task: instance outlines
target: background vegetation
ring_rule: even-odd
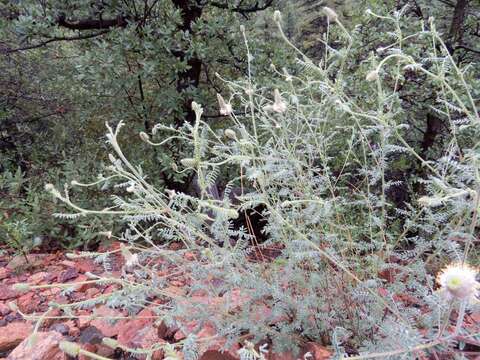
[[[259,340],[266,335],[277,349],[298,347],[297,336],[334,345],[337,356],[390,349],[449,346],[450,338],[440,331],[435,318],[448,319],[455,304],[446,303],[433,293],[433,276],[442,265],[454,261],[478,263],[477,243],[479,136],[478,100],[480,96],[479,71],[480,3],[466,0],[326,1],[215,1],[155,0],[39,1],[2,1],[0,30],[1,42],[0,179],[0,235],[3,242],[20,252],[61,247],[94,250],[107,230],[120,237],[143,262],[166,254],[156,246],[178,241],[201,254],[197,262],[185,263],[173,256],[170,260],[196,280],[191,290],[203,289],[211,296],[218,296],[218,289],[202,288],[211,276],[221,280],[223,293],[240,288],[249,298],[247,309],[256,314],[260,302],[286,321],[272,326],[268,317],[253,323],[246,314],[233,319],[201,309],[232,342],[248,330]],[[123,305],[134,313],[147,302],[146,288],[162,288],[158,279],[137,273],[136,286],[113,296],[109,304]],[[161,315],[173,322],[176,316],[193,312],[180,302]],[[268,266],[258,260],[257,249],[280,252]],[[416,306],[394,297],[400,293],[419,299]],[[63,204],[74,213],[54,218]],[[94,214],[107,215],[114,208],[121,216],[87,217]],[[76,185],[99,181],[79,192]],[[108,263],[106,255],[86,253]],[[105,142],[105,122],[112,124]],[[374,292],[380,287],[388,294],[382,297]],[[45,182],[55,199],[43,190]],[[321,10],[327,4],[335,13]],[[324,308],[317,302],[322,293]]]

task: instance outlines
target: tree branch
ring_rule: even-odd
[[[222,3],[214,1],[207,3],[210,5],[221,9],[225,9],[245,15],[246,14],[264,10],[271,6],[272,5],[274,0],[266,0],[264,4],[260,5],[258,1],[255,2],[255,4],[249,7],[243,7],[239,6],[235,7],[232,7],[225,3]]]
[[[75,21],[70,21],[66,20],[66,16],[63,14],[61,14],[56,21],[59,26],[67,28],[73,30],[83,30],[108,29],[112,27],[118,27],[123,28],[127,26],[128,22],[126,17],[122,15],[118,15],[115,19],[104,19],[100,18],[98,19],[94,19],[88,18]]]
[[[456,47],[455,45],[454,51],[458,49],[463,49],[467,51],[475,53],[480,54],[480,50],[474,49],[470,47],[463,45],[457,45]]]
[[[82,35],[70,37],[55,37],[39,43],[38,44],[34,44],[23,47],[12,49],[8,49],[1,51],[6,54],[10,53],[28,50],[43,47],[49,44],[49,43],[63,41],[71,41],[87,39],[96,37],[100,36],[109,32],[109,30],[105,30],[98,32],[85,35]]]

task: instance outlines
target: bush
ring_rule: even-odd
[[[107,139],[113,150],[108,175],[89,185],[112,184],[126,191],[113,194],[111,208],[92,210],[77,205],[67,196],[48,184],[46,188],[75,212],[62,216],[73,220],[85,215],[117,215],[129,222],[129,228],[122,236],[122,253],[131,272],[120,281],[124,287],[106,300],[107,305],[125,307],[134,315],[154,297],[168,299],[168,306],[158,306],[158,315],[170,324],[186,318],[211,323],[232,344],[250,333],[253,344],[265,339],[272,343],[274,351],[295,350],[306,339],[333,345],[338,358],[348,354],[364,354],[353,358],[413,356],[421,352],[451,352],[457,335],[473,336],[461,321],[478,284],[473,280],[464,296],[452,290],[472,273],[463,265],[473,258],[480,197],[478,137],[480,119],[473,95],[478,82],[470,79],[475,68],[457,66],[432,23],[419,25],[415,33],[402,33],[403,11],[382,17],[370,11],[368,15],[381,20],[393,29],[377,53],[365,54],[361,33],[348,31],[329,8],[329,38],[325,38],[325,56],[321,64],[314,64],[282,34],[280,13],[274,14],[282,37],[298,56],[296,66],[278,71],[274,66],[272,84],[257,84],[252,76],[242,81],[225,81],[233,99],[231,104],[219,96],[221,113],[229,117],[230,125],[225,131],[215,130],[202,120],[202,107],[194,102],[196,121],[179,129],[156,124],[151,135],[140,134],[143,141],[160,148],[171,141],[183,141],[192,154],[175,167],[178,173],[196,172],[199,196],[154,188],[140,167],[127,160],[117,140],[122,123],[108,129]],[[418,108],[403,105],[400,94],[410,83],[423,83],[421,90],[437,94],[433,109],[451,130],[440,158],[434,161],[424,160],[410,134],[410,123]],[[173,296],[164,291],[166,281],[157,270],[175,268],[189,278],[186,298]],[[249,227],[233,226],[234,220],[252,208],[265,218],[264,240],[261,244]],[[454,281],[446,270],[439,292],[434,278],[441,265],[460,262]],[[218,198],[210,189],[220,174],[233,174]],[[192,294],[224,299],[217,307],[191,300]],[[393,176],[404,163],[411,170],[402,182]],[[450,316],[459,309],[457,328],[447,332]],[[186,248],[171,252],[164,244],[180,240]],[[75,256],[94,256],[108,264],[110,254],[84,253]],[[232,311],[232,301],[241,297],[242,310]],[[171,131],[171,137],[156,140],[155,133]],[[423,53],[413,52],[413,47],[429,49]],[[244,111],[244,115],[235,115],[230,108]],[[403,192],[408,193],[401,202],[396,195]],[[72,186],[87,186],[73,180]],[[103,277],[99,281],[114,281]]]

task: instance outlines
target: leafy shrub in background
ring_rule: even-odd
[[[421,352],[453,354],[456,335],[479,337],[463,326],[463,315],[476,295],[478,283],[464,264],[474,259],[480,197],[479,150],[480,119],[475,101],[478,84],[471,66],[458,67],[438,33],[433,22],[418,24],[415,33],[403,33],[404,10],[382,16],[370,11],[366,14],[393,28],[377,53],[362,55],[362,34],[345,29],[333,9],[325,9],[330,28],[324,41],[325,55],[319,64],[313,62],[282,34],[280,12],[274,15],[284,41],[297,55],[296,65],[282,69],[271,68],[277,74],[270,84],[258,83],[251,74],[243,81],[224,81],[230,90],[229,96],[219,96],[220,113],[228,117],[229,125],[223,130],[214,129],[202,119],[203,107],[193,102],[196,121],[177,128],[157,124],[150,134],[140,133],[142,141],[161,148],[172,141],[182,141],[191,154],[174,166],[179,173],[195,172],[198,185],[198,196],[167,189],[163,192],[153,187],[143,169],[125,156],[117,138],[123,123],[108,127],[107,139],[113,150],[107,174],[89,185],[75,180],[61,191],[50,184],[45,187],[72,211],[60,216],[74,221],[86,215],[116,215],[130,224],[120,239],[126,243],[122,253],[131,272],[120,280],[103,277],[97,281],[121,283],[122,287],[105,300],[92,300],[69,306],[94,306],[99,301],[113,307],[124,307],[133,315],[156,297],[169,301],[156,309],[160,319],[183,326],[179,318],[213,323],[219,334],[229,339],[228,346],[250,333],[252,342],[269,341],[274,351],[295,350],[306,339],[333,345],[337,357],[358,353],[354,358],[413,358]],[[398,92],[411,81],[429,84],[421,88],[438,95],[431,107],[449,127],[448,140],[438,160],[426,160],[409,137],[409,121],[417,109],[404,105]],[[70,199],[71,187],[95,186],[106,183],[113,187],[111,207],[93,210]],[[266,221],[264,242],[260,243],[248,228],[232,226],[232,221],[251,208],[261,213]],[[190,279],[186,297],[173,296],[164,290],[166,282],[158,270],[175,268]],[[400,162],[415,163],[421,170],[405,184],[391,177],[391,169]],[[442,291],[436,291],[435,275],[444,263],[459,263],[454,273],[446,271],[441,279]],[[218,198],[210,189],[220,174],[233,174]],[[82,253],[74,256],[96,257],[108,267],[112,253]],[[167,250],[167,243],[180,240],[186,248],[176,251]],[[409,191],[410,197],[402,202],[395,201],[395,191]],[[210,297],[215,306],[192,300],[197,294]],[[459,314],[454,331],[447,330],[452,315]],[[191,354],[193,338],[189,338],[183,355]],[[233,310],[232,303],[241,296],[242,308]],[[249,65],[251,60],[247,39],[243,30]],[[421,45],[427,50],[421,54],[411,50]],[[231,109],[241,109],[246,115],[238,116]],[[266,257],[273,249],[277,255],[273,260]],[[161,245],[152,240],[159,237],[164,241]],[[171,137],[157,137],[170,131]],[[330,47],[332,41],[343,46]]]

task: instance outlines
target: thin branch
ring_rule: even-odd
[[[76,20],[78,21],[68,21],[65,15],[61,14],[56,21],[59,26],[67,28],[73,30],[89,30],[108,29],[112,27],[118,27],[123,28],[128,25],[127,17],[120,15],[113,19],[89,19],[91,18]]]
[[[474,49],[470,47],[463,45],[457,45],[456,47],[455,45],[454,51],[458,49],[463,49],[467,51],[475,53],[480,54],[480,50]]]
[[[239,13],[244,15],[244,14],[256,12],[261,11],[266,9],[272,5],[274,0],[266,0],[264,4],[260,5],[258,1],[253,5],[249,7],[242,7],[240,6],[236,7],[232,7],[225,3],[215,2],[217,1],[209,2],[208,4],[217,8],[230,10],[230,11]]]
[[[109,32],[111,30],[102,30],[102,31],[95,33],[70,37],[55,37],[39,43],[18,48],[2,50],[2,52],[7,54],[10,53],[28,50],[43,47],[50,43],[64,41],[73,41],[87,39],[96,37],[100,36]]]

